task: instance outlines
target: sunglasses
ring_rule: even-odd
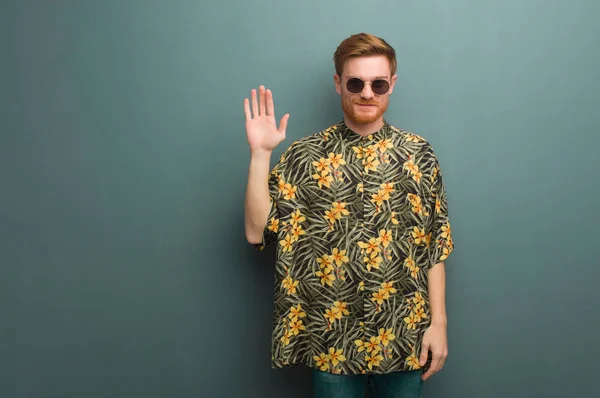
[[[347,80],[346,85],[347,90],[351,93],[356,94],[362,92],[364,87],[367,83],[371,84],[371,89],[375,94],[380,95],[386,94],[388,91],[390,86],[388,81],[383,79],[377,79],[370,82],[366,82],[359,78],[354,77]]]

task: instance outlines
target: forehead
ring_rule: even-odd
[[[389,60],[383,55],[374,55],[376,56],[353,57],[346,61],[343,71],[343,75],[346,77],[350,76],[355,77],[359,77],[366,80],[381,77],[390,77],[391,71]]]

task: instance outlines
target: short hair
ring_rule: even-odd
[[[352,58],[375,55],[382,55],[386,56],[390,64],[392,77],[396,72],[397,64],[395,50],[383,39],[368,33],[359,33],[351,36],[342,41],[336,50],[333,57],[336,73],[340,76],[342,75],[344,66],[346,61]]]

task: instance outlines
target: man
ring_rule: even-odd
[[[261,250],[271,242],[277,242],[276,285],[272,349],[272,367],[303,364],[313,368],[315,397],[362,397],[368,385],[373,397],[420,397],[423,381],[442,368],[447,355],[444,261],[453,249],[446,197],[440,167],[432,148],[424,138],[392,126],[383,118],[397,79],[395,50],[383,39],[364,33],[349,37],[341,43],[334,54],[336,91],[340,94],[344,118],[329,128],[298,140],[288,147],[273,170],[269,172],[271,152],[284,140],[289,114],[284,114],[277,128],[272,92],[261,86],[251,92],[252,112],[249,98],[244,100],[247,137],[251,153],[245,208],[245,229],[247,240]]]

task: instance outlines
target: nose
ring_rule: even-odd
[[[372,99],[375,95],[372,90],[370,84],[365,84],[362,91],[361,92],[361,98],[365,99],[366,100]]]

